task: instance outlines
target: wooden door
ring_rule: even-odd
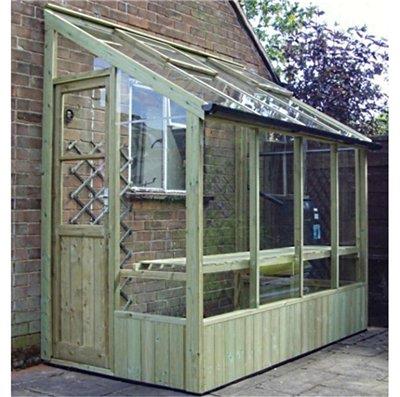
[[[109,300],[108,269],[108,182],[107,168],[109,103],[109,76],[93,78],[55,85],[54,175],[53,186],[53,282],[52,288],[53,306],[53,358],[109,369]]]

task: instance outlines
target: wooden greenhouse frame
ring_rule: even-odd
[[[202,393],[275,365],[366,329],[367,325],[368,236],[367,213],[367,150],[377,148],[374,143],[351,129],[290,97],[290,93],[273,83],[254,81],[261,89],[288,98],[310,118],[318,119],[320,124],[326,123],[326,129],[307,126],[303,123],[267,117],[244,108],[240,110],[205,101],[145,66],[124,52],[126,44],[150,51],[138,38],[155,39],[141,32],[54,5],[48,5],[45,10],[44,96],[43,107],[42,246],[41,356],[45,361],[128,379]],[[117,69],[125,72],[186,109],[186,259],[172,262],[184,271],[174,271],[174,267],[158,271],[145,266],[120,269],[119,261],[120,223],[119,176],[120,170],[119,133],[116,128]],[[249,252],[227,260],[203,255],[203,195],[204,127],[209,119],[240,126],[247,136],[249,147],[249,213],[248,234],[250,246]],[[73,241],[95,239],[90,243],[101,255],[107,279],[107,299],[97,294],[94,299],[103,300],[106,308],[101,318],[106,320],[107,358],[99,356],[85,363],[85,349],[77,357],[68,347],[57,347],[56,310],[57,299],[54,294],[58,275],[54,271],[55,259],[62,254],[58,239],[66,236]],[[265,131],[294,136],[294,232],[294,249],[276,249],[271,253],[260,251],[259,160],[259,136]],[[62,225],[55,228],[54,219],[61,204],[54,200],[58,171],[66,161],[102,160],[107,156],[109,198],[107,227],[95,225]],[[56,98],[60,93],[91,87],[93,81],[105,82],[109,115],[105,127],[109,131],[106,152],[86,155],[59,153],[57,125],[61,119]],[[330,144],[330,179],[331,247],[305,247],[303,234],[304,168],[304,139]],[[121,279],[136,278],[178,280],[186,283],[186,318],[122,311],[119,306]],[[249,272],[249,307],[204,319],[203,296],[203,278],[205,274],[232,270]],[[356,246],[339,246],[339,173],[338,146],[350,146],[356,151]],[[300,268],[299,294],[290,298],[260,305],[259,281],[261,267],[286,263],[288,259]],[[112,67],[76,75],[57,76],[57,42],[60,35],[67,38],[92,54],[107,61]],[[303,295],[303,267],[305,260],[331,257],[331,282],[328,290]],[[157,38],[159,42],[195,56],[209,58],[210,63],[226,70],[238,79],[248,79],[234,62],[188,47]],[[358,281],[344,286],[339,285],[339,256],[357,254],[360,273]],[[191,71],[213,75],[212,68],[169,58],[159,53],[160,58],[173,70],[184,68],[182,75]],[[117,45],[94,35],[93,31],[114,35]],[[102,251],[103,245],[95,238],[106,240],[107,248]],[[83,242],[82,255],[88,254]],[[159,262],[168,265],[168,260]]]

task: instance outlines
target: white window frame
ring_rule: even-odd
[[[171,195],[186,195],[186,190],[167,189],[168,165],[167,157],[168,151],[168,127],[175,127],[186,128],[186,124],[173,122],[171,114],[171,100],[163,95],[163,113],[162,117],[163,121],[162,136],[163,153],[162,158],[162,188],[133,186],[132,177],[132,161],[133,157],[132,148],[132,115],[133,93],[133,86],[152,90],[150,88],[141,84],[137,81],[131,78],[129,80],[129,110],[128,114],[129,118],[128,131],[128,155],[130,163],[128,170],[128,181],[131,186],[130,189],[133,192],[143,194],[151,194],[153,193]]]

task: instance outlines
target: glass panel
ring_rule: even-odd
[[[356,245],[356,186],[355,163],[355,150],[347,147],[339,148],[339,241],[341,246],[347,246]]]
[[[103,224],[104,218],[108,210],[108,190],[105,184],[105,160],[82,160],[80,161],[66,161],[62,162],[61,178],[62,182],[62,223],[67,224]]]
[[[319,254],[324,252],[328,256],[331,242],[330,234],[330,145],[323,143],[309,140],[305,140],[304,176],[304,250],[306,256],[306,249],[315,251]],[[304,268],[304,294],[314,290],[306,287],[306,280],[321,280],[317,283],[322,289],[324,285],[330,289],[330,258],[325,258],[308,261]]]
[[[240,127],[236,127],[227,123],[212,120],[208,120],[206,124],[204,150],[204,255],[248,251],[248,239],[247,235],[248,225],[248,161],[247,157],[248,145],[247,137]]]
[[[131,115],[129,120],[131,136],[131,153],[133,162],[131,169],[131,174],[132,186],[140,188],[157,188],[161,189],[163,186],[163,148],[164,144],[163,137],[163,97],[147,87],[134,80],[130,80],[130,85]]]
[[[57,42],[57,76],[63,76],[71,74],[76,74],[85,72],[89,72],[94,70],[94,62],[95,56],[82,47],[61,35],[59,35]]]
[[[269,90],[279,91],[279,87],[251,71],[244,68],[240,68],[230,64],[222,62],[217,63],[210,61],[209,57],[203,57],[192,53],[188,54],[170,45],[159,42],[153,39],[146,38],[131,34],[132,40],[122,38],[116,33],[109,33],[88,28],[83,28],[95,37],[157,73],[207,102],[214,102],[228,107],[250,111],[255,111],[260,115],[301,124],[342,135],[353,137],[366,141],[371,141],[361,134],[341,124],[330,119],[299,101],[293,98],[270,92]],[[210,77],[208,73],[194,72],[182,64],[178,67],[169,63],[168,59],[208,68],[210,70],[218,70],[218,76]],[[208,87],[201,84],[196,78],[210,85]],[[141,43],[134,43],[136,39]],[[143,42],[147,46],[143,48]]]
[[[153,39],[133,34],[129,34],[133,37],[143,43],[149,46],[160,53],[173,60],[185,62],[191,64],[198,64],[198,62],[186,54],[186,53],[174,48],[170,45]]]
[[[131,159],[131,164],[127,171],[127,178],[133,188],[137,190],[156,191],[163,192],[167,191],[184,192],[185,188],[186,110],[169,99],[157,93],[124,73],[121,73],[122,88],[121,101],[118,105],[122,113],[121,123],[128,136],[129,155]]]
[[[186,119],[175,120],[171,117],[168,121],[166,138],[167,152],[167,158],[166,162],[167,170],[167,190],[184,191],[185,187],[186,152],[185,154],[186,146],[185,142],[186,126]]]
[[[104,86],[100,88],[73,92],[64,94],[62,98],[63,108],[63,154],[93,154],[105,152],[106,116],[106,90]]]
[[[293,146],[293,139],[292,137],[269,133],[263,133],[260,138],[260,250],[275,248],[290,247],[294,246],[293,237]]]
[[[302,123],[308,126],[317,128],[346,136],[353,137],[366,141],[370,140],[367,137],[332,119],[322,113],[291,96],[281,95],[277,91],[282,90],[282,87],[278,86],[270,81],[245,68],[241,68],[218,61],[218,63],[212,62],[208,59],[204,59],[200,62],[209,67],[212,67],[218,71],[219,76],[228,82],[244,90],[255,97],[263,101],[270,106],[275,107],[281,111],[283,116],[286,114],[295,119],[290,121]]]
[[[360,262],[359,264],[358,255],[347,255],[339,257],[339,285],[344,286],[356,282],[361,281]]]
[[[163,141],[155,143],[152,149],[145,145],[145,150],[154,150],[157,145],[161,148],[151,160],[152,164],[146,164],[148,158],[141,151],[141,147],[133,139],[147,134],[154,138],[155,131],[160,134],[156,137],[163,139],[163,132],[170,123],[172,137],[175,132],[172,128],[184,128],[186,112],[176,105],[119,70],[117,84],[118,88],[117,105],[117,130],[120,134],[120,201],[121,205],[120,240],[120,268],[131,268],[134,264],[144,271],[150,267],[152,271],[164,271],[185,272],[186,242],[185,195],[157,197],[157,190],[151,195],[141,192],[132,192],[131,188],[134,184],[134,175],[138,175],[138,158],[143,160],[145,171],[141,173],[149,178],[151,165],[157,164],[153,175],[163,175],[162,162],[163,150]],[[121,297],[119,309],[136,312],[166,315],[180,317],[185,317],[186,285],[184,281],[172,281],[153,278],[145,279],[135,277],[121,280]],[[175,166],[175,174],[184,180],[185,170]],[[185,151],[184,133],[182,142],[175,147]],[[170,118],[165,113],[168,105],[170,110]],[[161,264],[159,260],[167,261]]]
[[[183,88],[189,93],[194,95],[202,99],[206,102],[214,102],[224,104],[227,106],[230,101],[217,93],[213,92],[208,88],[203,86],[187,75],[178,68],[165,62],[161,57],[154,53],[151,49],[147,51],[131,42],[127,42],[116,34],[112,34],[108,35],[102,34],[103,40],[107,40],[107,42],[114,42],[113,47],[122,53],[130,57],[135,61],[148,68],[161,76],[167,78],[170,82],[174,83]],[[87,32],[92,34],[97,37],[98,33],[90,29],[84,28]]]
[[[321,245],[330,246],[330,145],[313,141],[305,140],[304,175],[304,245]]]
[[[204,277],[204,316],[208,317],[225,312],[248,307],[248,276],[246,270],[246,265],[249,260],[248,226],[249,222],[248,207],[248,174],[249,170],[248,157],[248,138],[246,130],[241,127],[211,119],[205,121],[204,156],[204,243],[203,249],[204,255],[204,268],[213,267],[217,272]],[[243,271],[234,271],[230,270],[234,265],[243,264]]]
[[[321,258],[323,259],[312,260],[308,260],[304,261],[304,294],[307,294],[329,289],[331,288],[331,278],[330,265],[331,261],[330,258]]]
[[[117,309],[133,312],[178,317],[186,317],[186,287],[185,282],[179,281],[162,280],[156,279],[145,279],[131,278],[126,280],[122,288],[122,292],[121,307]]]
[[[277,265],[264,266],[260,268],[260,304],[265,304],[267,303],[299,296],[299,284],[300,282],[298,269],[294,269],[293,262],[289,262]]]
[[[248,303],[244,295],[240,297],[235,295],[235,277],[237,277],[238,272],[228,271],[227,272],[215,273],[208,273],[204,275],[204,318],[210,317],[221,314],[233,311],[235,310],[235,303],[237,308],[241,307],[247,307]]]
[[[293,137],[271,133],[261,133],[260,138],[260,256],[261,261],[260,276],[260,303],[262,304],[299,295],[299,272],[293,266],[294,245],[293,216]],[[287,263],[276,264],[276,257],[287,257]]]

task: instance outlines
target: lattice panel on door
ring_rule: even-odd
[[[89,224],[98,225],[103,224],[104,218],[108,211],[108,190],[105,181],[105,168],[106,164],[105,159],[91,160],[84,159],[77,161],[65,161],[62,165],[63,212],[63,223],[76,224]],[[79,142],[73,141],[67,146],[66,150],[77,155],[82,153],[79,146]],[[103,144],[99,143],[90,142],[92,147],[89,153],[92,154],[98,153]]]

